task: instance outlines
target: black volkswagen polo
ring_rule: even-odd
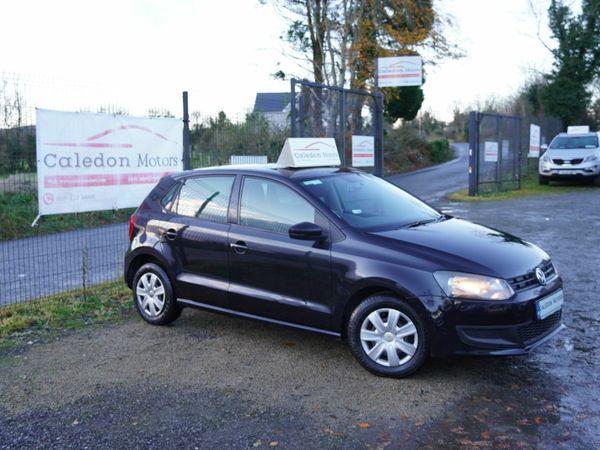
[[[274,166],[230,166],[189,171],[164,177],[132,216],[130,224],[130,247],[125,258],[125,277],[141,317],[151,324],[164,325],[178,318],[183,307],[188,306],[305,329],[347,339],[351,352],[365,368],[378,375],[401,377],[415,372],[430,355],[521,355],[552,337],[562,326],[562,281],[548,255],[538,247],[512,235],[443,214],[390,183],[355,169],[331,168],[287,169]]]

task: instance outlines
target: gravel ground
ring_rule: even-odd
[[[600,447],[600,319],[596,274],[600,266],[600,190],[585,190],[581,192],[503,202],[468,204],[439,204],[455,215],[514,233],[543,247],[552,255],[565,281],[565,332],[527,357],[497,358],[455,358],[430,360],[420,372],[409,379],[395,380],[373,377],[356,363],[344,343],[333,338],[189,309],[170,327],[151,327],[135,317],[119,325],[92,328],[0,355],[0,448],[459,448],[543,448],[592,449]]]

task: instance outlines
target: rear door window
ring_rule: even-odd
[[[215,222],[219,222],[223,223],[227,222],[227,215],[232,186],[235,177],[231,175],[225,176],[207,176],[193,177],[186,179],[185,183],[181,188],[177,203],[177,214],[185,216],[194,217]]]

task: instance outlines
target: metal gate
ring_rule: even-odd
[[[340,158],[343,166],[352,166],[352,136],[372,136],[374,140],[374,160],[373,173],[378,176],[383,176],[383,95],[379,92],[372,93],[365,91],[347,89],[301,80],[291,79],[291,102],[290,106],[291,128],[291,137],[328,137],[335,138],[340,154]]]
[[[480,193],[520,189],[521,171],[521,117],[489,113],[470,112],[469,122],[469,195],[473,196]]]

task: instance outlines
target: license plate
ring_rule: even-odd
[[[576,174],[576,170],[560,170],[560,174],[567,175],[571,175]]]
[[[538,320],[544,319],[550,315],[561,309],[564,301],[563,295],[563,291],[561,289],[555,293],[543,299],[539,300],[536,304],[536,315]]]

